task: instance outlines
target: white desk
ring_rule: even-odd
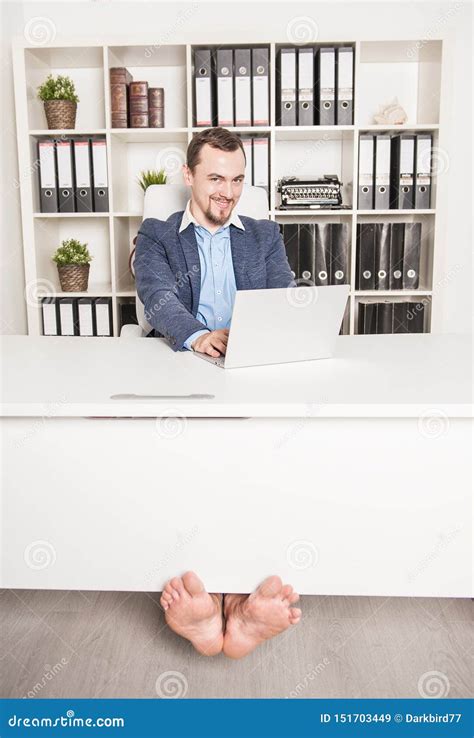
[[[159,339],[40,338],[3,336],[2,475],[3,535],[2,587],[160,591],[166,579],[189,568],[196,569],[210,591],[249,592],[269,573],[278,573],[303,594],[471,597],[471,478],[472,402],[470,337],[464,335],[339,336],[335,359],[297,364],[224,371],[187,353],[174,353]],[[109,396],[122,393],[162,395],[162,399],[115,400]]]

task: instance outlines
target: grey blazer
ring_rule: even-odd
[[[137,293],[144,306],[146,321],[160,334],[167,338],[174,351],[181,350],[186,339],[193,333],[206,327],[196,317],[198,310],[201,284],[200,263],[193,222],[179,234],[179,229],[184,211],[178,211],[170,216],[166,221],[150,218],[144,220],[138,232],[134,265]],[[231,250],[237,290],[272,288],[283,288],[295,285],[277,223],[267,220],[259,220],[240,215],[245,231],[230,224]]]

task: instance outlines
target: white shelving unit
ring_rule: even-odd
[[[140,39],[127,44],[71,41],[58,47],[31,46],[18,39],[13,44],[13,59],[26,290],[29,335],[41,335],[40,303],[31,295],[112,296],[114,336],[119,336],[119,302],[133,299],[136,288],[127,268],[131,245],[141,222],[143,194],[135,180],[141,169],[166,168],[169,182],[180,182],[187,146],[195,132],[202,130],[193,126],[192,51],[195,44],[146,44]],[[270,126],[231,128],[237,133],[267,135],[270,142],[270,191],[269,218],[281,222],[347,222],[350,227],[350,294],[345,324],[349,333],[355,333],[358,298],[423,299],[427,309],[425,330],[433,329],[432,303],[436,300],[435,279],[440,246],[436,171],[432,180],[432,210],[395,210],[373,211],[357,210],[358,139],[361,132],[431,131],[434,148],[438,146],[440,124],[442,41],[410,39],[403,41],[327,40],[316,45],[351,44],[355,48],[354,126],[302,126],[282,127],[276,125],[276,51],[287,42],[265,42],[249,45],[270,47]],[[110,213],[39,213],[36,144],[40,137],[58,135],[103,135],[107,141]],[[420,289],[413,291],[359,291],[355,289],[357,223],[378,220],[422,221],[422,250],[420,270]],[[111,129],[109,68],[125,65],[136,80],[142,79],[165,89],[165,129]],[[340,211],[278,211],[277,180],[286,175],[317,175],[337,173],[343,184],[344,202],[351,207]],[[42,103],[36,98],[36,90],[50,72],[73,77],[79,100],[75,130],[48,130]],[[71,236],[87,242],[92,256],[88,293],[62,293],[52,255],[62,240]],[[372,124],[380,103],[388,103],[396,96],[408,114],[408,124],[388,127]],[[228,47],[250,46],[228,42]]]

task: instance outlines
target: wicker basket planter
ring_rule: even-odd
[[[90,267],[90,264],[82,265],[71,264],[69,265],[58,266],[58,272],[61,285],[61,290],[64,292],[87,292]]]
[[[69,100],[44,100],[44,106],[48,127],[50,129],[74,129],[76,119],[77,103]]]

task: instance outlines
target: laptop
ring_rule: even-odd
[[[236,292],[231,325],[229,332],[226,355],[215,358],[199,352],[192,352],[198,357],[226,369],[324,359],[333,356],[336,339],[339,333],[349,294],[349,285],[307,286],[278,289],[240,290]]]

